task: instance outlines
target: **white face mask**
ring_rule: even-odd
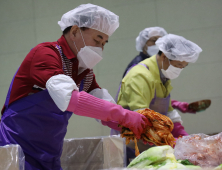
[[[161,70],[164,76],[169,79],[174,79],[178,77],[183,69],[172,66],[171,63],[167,70],[164,70],[163,67],[163,61],[162,63],[162,69]],[[170,63],[170,61],[168,62]]]
[[[92,69],[102,58],[102,48],[100,47],[86,46],[82,35],[81,30],[80,31],[81,35],[85,46],[84,47],[80,49],[80,51],[76,50],[78,51],[77,58],[79,62],[79,68],[81,71],[82,72],[86,69]],[[76,45],[75,45],[75,41],[74,44],[76,48],[77,49]]]
[[[147,54],[149,54],[149,56],[152,56],[158,53],[159,49],[156,45],[152,45],[154,46],[147,46]]]

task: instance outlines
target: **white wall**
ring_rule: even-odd
[[[61,31],[57,23],[60,19],[62,14],[70,10],[83,3],[93,3],[105,7],[120,16],[120,26],[114,34],[110,37],[109,42],[105,47],[104,58],[94,69],[99,85],[109,90],[109,91],[114,98],[124,70],[127,65],[138,53],[135,49],[135,39],[141,30],[146,27],[157,26],[164,27],[168,33],[172,33],[180,35],[198,44],[203,50],[197,62],[188,66],[182,73],[180,77],[172,82],[174,87],[171,95],[173,99],[190,102],[202,99],[212,99],[212,106],[204,112],[193,114],[181,114],[184,122],[185,129],[190,133],[212,133],[222,131],[221,123],[222,117],[221,105],[222,103],[222,74],[222,54],[221,50],[222,46],[222,13],[221,9],[222,5],[222,0],[136,0],[66,0],[62,1],[56,0],[19,0],[15,1],[11,0],[0,0],[0,37],[1,41],[0,46],[0,105],[3,105],[11,79],[26,55],[33,47],[39,43],[49,41],[56,41],[61,35]],[[100,136],[109,134],[109,128],[102,126],[92,119],[73,115],[70,121],[66,138],[79,137]]]

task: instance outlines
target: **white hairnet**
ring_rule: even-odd
[[[119,16],[118,16],[110,11],[102,7],[88,3],[89,4],[83,4],[72,10],[66,13],[61,17],[61,21],[57,21],[60,26],[62,31],[64,31],[67,27],[71,26],[76,25],[79,27],[85,27],[97,30],[108,35],[109,36],[111,36],[114,31],[119,27]]]
[[[143,48],[148,40],[152,37],[155,36],[161,36],[161,37],[167,34],[167,33],[164,28],[160,27],[148,27],[150,28],[145,28],[145,29],[141,31],[136,39],[136,50],[140,52],[144,51],[143,50]]]
[[[160,38],[156,41],[156,45],[158,46],[159,50],[163,52],[165,54],[168,59],[182,61],[190,62],[195,63],[198,58],[200,52],[202,52],[202,49],[196,44],[184,38],[184,37],[172,34],[168,34]]]

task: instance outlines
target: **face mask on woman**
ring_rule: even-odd
[[[164,76],[169,79],[174,79],[178,77],[183,69],[175,67],[170,64],[170,61],[169,62],[170,65],[169,66],[167,70],[164,70],[163,67],[163,60],[162,62],[162,69],[161,70]]]
[[[92,69],[102,58],[102,48],[100,47],[86,46],[82,35],[81,30],[80,31],[81,35],[85,46],[78,51],[74,41],[74,44],[78,53],[77,54],[77,58],[79,62],[79,68],[82,70],[88,69]]]
[[[152,56],[158,53],[159,49],[156,45],[152,45],[154,46],[147,46],[147,54],[150,56]]]

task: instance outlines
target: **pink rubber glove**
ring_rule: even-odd
[[[181,135],[182,136],[188,136],[189,134],[185,131],[183,125],[182,127],[181,123],[177,122],[174,123],[174,128],[171,133],[173,133],[171,134],[175,137],[173,138],[177,138]]]
[[[185,112],[190,113],[194,113],[195,115],[196,112],[190,109],[189,109],[188,105],[190,104],[186,102],[175,101],[177,100],[171,100],[171,104],[174,109],[177,109],[181,111],[183,113],[187,113]]]
[[[151,146],[154,145],[153,143],[145,141],[144,139],[143,142],[145,145],[148,144]]]
[[[85,92],[83,92],[73,91],[69,105],[66,111],[70,111],[77,115],[89,117],[99,119],[105,121],[116,121],[120,124],[132,130],[138,139],[140,138],[141,134],[146,127],[147,125],[152,126],[152,125],[146,117],[136,112],[124,109],[119,105],[114,104],[105,100],[100,99],[93,96]]]
[[[178,138],[174,138],[176,139],[175,143],[176,143]],[[176,144],[175,145],[174,143],[173,148],[175,148]]]
[[[105,126],[107,126],[111,128],[112,129],[119,131],[121,131],[121,129],[122,128],[118,127],[119,123],[114,121],[103,121],[102,119],[101,123]]]

